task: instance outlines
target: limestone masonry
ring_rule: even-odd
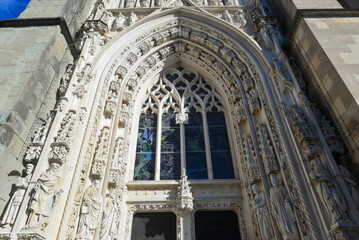
[[[158,239],[169,240],[268,239],[359,239],[359,2],[353,0],[42,0],[32,0],[18,19],[0,20],[0,239],[74,239],[129,240]]]

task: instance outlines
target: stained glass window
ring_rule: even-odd
[[[181,169],[185,168],[188,179],[223,179],[234,178],[234,174],[230,147],[225,118],[225,107],[223,107],[220,95],[197,72],[190,69],[177,68],[165,71],[158,81],[149,88],[147,97],[144,102],[140,118],[134,176],[134,180],[167,180],[180,179]],[[161,137],[156,141],[156,135]],[[161,144],[157,148],[155,144]]]
[[[196,113],[195,109],[191,108],[189,115],[188,123],[185,127],[185,135],[186,157],[186,172],[189,179],[203,179],[208,178],[207,174],[206,155],[205,145],[204,140],[203,126],[202,113]]]
[[[180,149],[180,126],[177,124],[175,124],[175,115],[172,109],[170,109],[167,114],[163,114],[162,121],[162,125],[161,148],[161,163],[160,178],[161,180],[180,179],[181,170]]]
[[[137,147],[135,164],[134,177],[135,180],[152,180],[154,179],[156,144],[157,117],[148,110],[145,114],[141,114],[140,118],[138,134],[137,141]]]
[[[217,108],[213,107],[211,112],[208,112],[207,115],[208,129],[210,141],[211,155],[213,171],[213,175],[215,179],[234,178],[233,166],[228,138],[225,122],[225,120],[223,112],[219,112]]]

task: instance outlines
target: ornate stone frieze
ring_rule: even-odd
[[[257,126],[257,134],[259,145],[260,151],[264,164],[265,170],[268,176],[269,174],[275,173],[279,171],[279,168],[276,160],[276,156],[273,149],[271,142],[266,129],[265,125],[261,124],[260,124],[258,125]]]
[[[327,120],[325,116],[321,114],[320,110],[314,107],[312,107],[313,111],[321,129],[324,137],[329,147],[333,153],[341,154],[345,154],[345,149],[343,144],[340,138],[336,133],[334,128],[329,120]]]
[[[76,112],[72,110],[71,110],[67,112],[65,116],[62,120],[60,126],[60,127],[55,138],[55,143],[65,143],[68,145],[70,144],[72,139],[71,138],[73,134],[74,127],[77,120],[76,117]]]
[[[31,142],[28,147],[25,154],[24,161],[28,163],[32,163],[36,165],[46,139],[49,128],[52,122],[52,118],[53,114],[49,114],[51,115],[48,115],[47,119],[43,119],[41,125],[35,132]]]
[[[104,176],[104,172],[107,160],[107,157],[109,145],[109,128],[107,127],[103,127],[100,134],[99,139],[94,157],[90,174],[90,177],[95,178],[101,178]]]
[[[294,133],[295,136],[304,154],[310,156],[318,153],[319,149],[318,144],[318,140],[309,122],[303,111],[297,106],[296,105],[292,105],[290,109],[290,117],[292,122]]]
[[[294,88],[294,86],[291,79],[287,68],[277,59],[273,59],[272,61],[274,65],[274,69],[272,73],[273,77],[277,80],[281,93],[283,93],[286,91],[287,91],[291,92]]]
[[[74,68],[73,64],[69,64],[67,67],[66,71],[63,77],[62,77],[58,91],[58,93],[60,97],[64,97],[66,93],[68,87],[71,79],[72,77],[73,72]]]
[[[250,137],[250,136],[243,135],[242,139],[242,143],[244,156],[246,160],[247,169],[248,169],[249,180],[251,184],[261,181],[261,178],[259,168],[257,163],[257,159],[254,152],[252,143]]]
[[[261,109],[261,105],[259,99],[258,93],[256,89],[251,89],[250,91],[246,93],[248,101],[249,108],[251,112],[251,113],[255,113]]]
[[[242,100],[238,100],[240,101],[235,102],[234,107],[235,105],[235,111],[233,111],[233,113],[237,113],[232,117],[239,123],[243,123],[247,121],[247,118],[245,108]]]

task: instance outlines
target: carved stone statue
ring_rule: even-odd
[[[117,191],[114,189],[112,189],[106,198],[105,209],[104,208],[102,223],[100,237],[101,240],[109,240],[113,238],[113,237],[116,233],[117,221],[116,221],[118,214],[118,205],[116,201],[116,197]]]
[[[310,173],[310,177],[313,181],[315,185],[317,191],[320,197],[332,219],[332,224],[339,222],[345,222],[349,221],[346,211],[348,210],[347,204],[344,198],[340,193],[339,188],[337,184],[330,174],[328,170],[324,169],[319,160],[315,159],[310,162],[312,171]]]
[[[56,203],[59,196],[62,192],[62,190],[57,188],[59,188],[60,176],[60,164],[53,162],[47,170],[41,174],[36,184],[33,189],[33,193],[30,199],[29,204],[29,209],[30,213],[27,224],[23,229],[32,228],[38,228],[42,229],[46,227],[52,209]]]
[[[256,209],[257,216],[262,240],[272,239],[272,235],[271,224],[269,215],[265,196],[263,192],[260,192],[259,187],[257,184],[252,185],[252,187],[254,195],[254,200],[253,205]]]
[[[349,171],[347,167],[348,163],[347,164],[347,160],[343,155],[340,159],[341,165],[339,165],[339,169],[341,173],[343,176],[344,180],[348,187],[349,191],[354,203],[355,203],[358,210],[359,210],[359,188],[357,183],[353,175]]]
[[[84,194],[82,202],[79,222],[76,239],[92,239],[95,230],[99,225],[99,218],[101,210],[101,205],[102,201],[100,193],[100,180],[98,179],[93,180],[93,184],[88,187]]]
[[[299,237],[295,221],[296,220],[291,204],[288,194],[284,186],[280,185],[276,175],[270,175],[270,179],[272,186],[270,190],[270,198],[272,213],[275,219],[281,234],[284,239],[299,239]]]
[[[15,186],[16,190],[11,198],[5,211],[3,217],[0,222],[0,225],[4,228],[10,227],[14,224],[15,220],[16,217],[22,202],[24,196],[29,184],[30,179],[31,179],[34,166],[34,165],[30,163],[26,165],[25,172],[25,176],[23,177],[19,177],[17,181]]]
[[[184,167],[182,170],[181,176],[181,180],[179,181],[179,185],[180,185],[177,190],[177,194],[178,208],[180,211],[188,212],[193,210],[193,200],[191,188],[189,185],[188,178],[186,174],[186,170]]]

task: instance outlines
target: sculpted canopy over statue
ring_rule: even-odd
[[[253,204],[256,209],[257,216],[261,235],[261,239],[264,240],[272,239],[272,233],[270,219],[267,207],[266,199],[264,193],[259,191],[259,185],[255,184],[251,186],[254,194],[254,200]]]
[[[85,192],[83,197],[80,216],[76,239],[91,239],[93,235],[94,231],[99,225],[99,218],[101,209],[101,205],[102,201],[100,193],[100,180],[95,178],[92,185],[89,186]]]
[[[30,214],[28,220],[28,225],[24,227],[24,229],[28,228],[39,227],[41,229],[45,228],[52,209],[56,203],[57,200],[62,191],[61,189],[58,189],[60,180],[60,164],[53,162],[50,166],[45,172],[41,174],[34,187],[33,192],[29,204],[29,208]]]
[[[341,173],[343,176],[344,180],[347,185],[351,196],[358,210],[359,210],[359,188],[357,183],[354,177],[349,171],[347,167],[347,160],[345,157],[341,157],[341,159],[340,160],[342,165],[339,165],[339,169]]]
[[[270,179],[272,186],[270,190],[270,200],[272,212],[273,215],[276,220],[279,229],[284,239],[299,239],[299,237],[295,221],[296,220],[291,204],[288,194],[284,186],[280,185],[276,175],[270,175]]]
[[[100,239],[103,240],[109,240],[113,238],[116,233],[117,221],[116,221],[118,214],[118,205],[116,201],[116,196],[117,192],[115,189],[111,189],[106,199],[105,208],[103,214],[102,224],[101,228]]]
[[[34,166],[34,165],[30,163],[26,165],[25,173],[25,177],[19,177],[15,186],[16,190],[11,198],[5,211],[3,217],[0,222],[0,225],[4,228],[8,227],[13,225],[18,212],[22,202],[24,196],[29,184],[30,179],[31,179]]]
[[[324,169],[321,164],[317,159],[313,159],[310,163],[312,171],[310,173],[310,177],[313,181],[315,185],[317,191],[321,199],[330,215],[332,220],[332,224],[333,224],[339,221],[349,221],[348,217],[346,212],[348,208],[345,200],[340,193],[337,183],[332,178],[328,170]]]

